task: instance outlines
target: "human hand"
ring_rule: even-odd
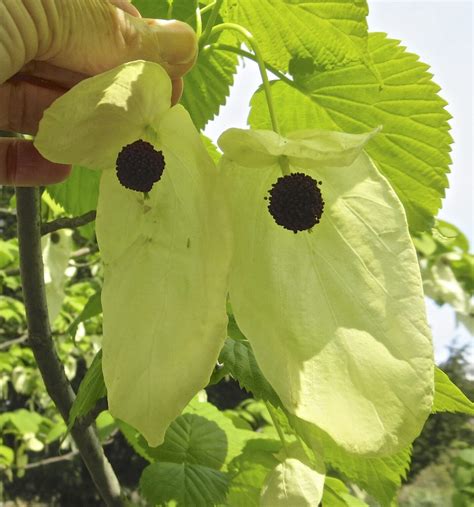
[[[182,77],[193,65],[196,57],[197,45],[195,34],[189,26],[180,22],[142,19],[137,9],[125,0],[0,0],[0,130],[35,135],[44,110],[56,99],[81,80],[115,67],[124,62],[141,59],[157,62],[163,66],[171,77],[173,85],[172,102],[176,103],[182,94]],[[41,156],[30,141],[16,138],[0,138],[0,184],[23,186],[49,185],[63,180],[69,175],[70,167],[49,162]]]

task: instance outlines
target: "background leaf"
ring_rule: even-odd
[[[138,9],[144,18],[148,18],[167,19],[169,4],[168,0],[132,0],[132,2]]]
[[[222,51],[205,48],[199,55],[196,64],[190,72],[184,77],[184,90],[181,102],[191,115],[196,128],[203,129],[209,120],[211,120],[219,111],[220,107],[225,103],[231,87],[232,86],[237,64],[237,56]]]
[[[326,477],[322,503],[324,507],[361,507],[369,505],[350,494],[348,489],[343,482],[338,479],[331,477]]]
[[[368,11],[366,1],[342,0],[330,1],[278,0],[228,0],[225,20],[240,24],[249,30],[258,42],[264,57],[267,62],[284,71],[288,70],[291,59],[304,58],[312,62],[315,68],[330,68],[346,65],[351,62],[364,60],[366,56],[367,32],[366,18]]]
[[[229,462],[239,454],[248,440],[259,437],[254,432],[245,430],[237,429],[229,418],[227,417],[212,404],[194,399],[185,409],[184,413],[176,418],[169,427],[165,435],[165,439],[162,445],[155,448],[150,447],[140,433],[130,426],[122,422],[119,423],[120,428],[135,451],[150,462],[157,460],[170,461],[178,463],[197,464],[208,466],[218,469],[226,468],[225,464]]]
[[[227,458],[230,443],[240,431],[235,428],[231,422],[213,406],[208,403],[193,400],[182,415],[175,419],[167,430],[163,444],[155,449],[148,447],[142,436],[141,447],[146,446],[146,457],[159,461],[145,468],[140,483],[142,491],[147,500],[154,504],[174,500],[178,506],[201,506],[213,505],[224,500],[228,483],[227,476],[221,470]],[[234,451],[234,455],[240,453],[240,448]]]
[[[228,485],[226,475],[217,470],[199,465],[191,465],[183,463],[158,462],[148,466],[143,472],[140,481],[140,486],[143,496],[153,505],[174,501],[178,507],[206,507],[215,505],[220,502],[224,502]]]
[[[256,361],[254,354],[247,341],[238,341],[229,337],[225,343],[219,358],[219,362],[224,363],[224,366],[243,388],[252,393],[257,399],[261,399],[269,402],[276,407],[281,407],[281,401],[261,371]]]
[[[447,374],[443,372],[440,368],[436,367],[435,370],[435,393],[432,411],[433,413],[442,412],[459,412],[467,414],[474,415],[474,403],[467,398],[462,392],[449,378]]]
[[[407,52],[397,41],[387,38],[385,34],[376,33],[369,36],[369,50],[375,66],[385,83],[381,89],[377,78],[368,68],[361,64],[313,74],[302,83],[277,81],[271,86],[277,115],[283,133],[310,128],[317,128],[355,133],[367,132],[382,124],[384,130],[371,140],[366,149],[381,171],[389,180],[405,207],[410,227],[414,231],[428,229],[433,223],[433,217],[439,212],[442,197],[448,184],[446,174],[449,170],[451,137],[448,122],[450,115],[445,109],[446,103],[438,94],[440,89],[432,80],[427,65],[419,62],[418,56]],[[263,93],[262,89],[253,96],[249,124],[254,128],[269,128],[270,124]]]
[[[85,416],[95,405],[97,401],[106,396],[107,394],[102,372],[102,351],[99,351],[93,360],[84,378],[81,383],[75,400],[69,414],[68,431],[70,431],[78,417]]]
[[[411,448],[404,449],[393,455],[381,457],[366,457],[349,453],[339,446],[326,434],[317,427],[298,418],[290,416],[290,423],[303,440],[317,455],[322,453],[326,464],[330,467],[340,472],[348,480],[355,483],[364,489],[371,495],[384,507],[389,506],[407,473],[410,464]]]
[[[272,469],[278,465],[279,461],[275,456],[281,449],[281,442],[276,440],[266,439],[256,439],[247,443],[242,453],[233,460],[229,465],[229,470],[231,481],[229,488],[228,500],[228,504],[234,507],[260,507],[260,495],[263,484],[266,477]]]
[[[65,212],[73,216],[79,216],[97,208],[99,183],[101,174],[101,171],[92,170],[85,168],[74,166],[68,179],[58,184],[52,185],[47,187],[48,192],[54,200],[64,208]],[[94,235],[94,223],[90,223],[80,228],[79,229],[85,237],[90,238]]]
[[[195,13],[198,5],[198,0],[173,0],[172,5],[171,14],[171,18],[180,20],[185,21],[191,24],[194,24],[195,17]]]
[[[76,334],[79,324],[93,317],[102,313],[101,296],[101,289],[93,295],[89,299],[79,315],[73,321],[68,329],[68,333],[74,338]]]

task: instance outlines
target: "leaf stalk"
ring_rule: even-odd
[[[230,23],[223,23],[213,27],[210,34],[211,39],[217,34],[226,30],[234,31],[242,35],[254,53],[256,62],[257,62],[262,80],[263,87],[269,112],[271,122],[273,130],[280,135],[280,131],[272,100],[271,89],[266,70],[266,66],[260,49],[253,35],[246,29],[238,24]]]
[[[211,13],[208,21],[205,28],[204,32],[200,38],[199,44],[200,50],[204,47],[211,35],[211,33],[216,22],[219,12],[224,0],[216,0],[213,4]],[[211,6],[207,6],[207,8],[204,8],[201,12],[202,15]]]

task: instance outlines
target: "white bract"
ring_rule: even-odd
[[[318,131],[305,131],[283,138],[272,132],[231,129],[220,136],[219,145],[224,153],[220,166],[229,196],[235,245],[230,278],[230,299],[237,323],[250,342],[262,371],[290,412],[324,430],[340,445],[350,452],[376,455],[390,454],[410,444],[419,433],[431,409],[433,393],[433,359],[430,333],[427,323],[420,275],[416,254],[409,234],[403,207],[393,190],[362,149],[373,134],[357,135]],[[293,233],[275,224],[264,199],[272,185],[281,175],[279,159],[286,155],[291,172],[303,172],[322,182],[321,189],[326,206],[320,223],[310,232]]]
[[[170,107],[171,82],[164,70],[157,63],[134,62],[84,81],[56,102],[44,115],[36,142],[38,149],[51,160],[103,169],[96,223],[97,236],[104,265],[104,282],[102,301],[104,317],[103,368],[111,414],[140,429],[151,446],[162,443],[166,428],[198,391],[206,386],[225,338],[227,321],[226,310],[227,276],[230,250],[225,202],[218,185],[217,171],[187,113],[181,106]],[[116,158],[122,147],[140,139],[145,140],[163,152],[166,165],[161,180],[155,184],[148,197],[120,186],[114,169]]]

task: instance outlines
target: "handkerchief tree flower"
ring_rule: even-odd
[[[418,435],[431,409],[433,389],[433,362],[430,332],[427,323],[417,256],[409,234],[403,207],[388,183],[363,151],[363,147],[373,134],[355,135],[314,130],[299,132],[283,137],[270,131],[250,131],[231,129],[220,137],[219,144],[224,154],[220,164],[221,174],[226,183],[232,214],[232,227],[235,237],[230,282],[230,299],[237,323],[250,342],[262,371],[290,412],[322,429],[348,451],[363,454],[389,454],[404,448]],[[317,197],[324,196],[325,208],[317,210],[318,222],[308,230],[295,233],[278,223],[271,210],[275,195],[271,195],[268,210],[265,201],[278,184],[298,175],[307,177]],[[291,218],[304,214],[303,206],[312,207],[301,197],[301,189],[288,185],[285,214]],[[282,177],[282,158],[286,175]]]
[[[230,254],[229,233],[224,195],[218,186],[217,171],[186,111],[179,105],[171,107],[171,80],[158,64],[136,61],[84,81],[58,100],[44,115],[35,144],[48,159],[102,170],[96,225],[97,237],[104,266],[104,283],[102,301],[104,316],[103,368],[111,414],[140,429],[152,446],[162,443],[166,429],[198,391],[206,387],[226,335],[226,311],[227,277]]]
[[[95,228],[104,270],[102,300],[104,337],[101,351],[90,371],[105,382],[109,411],[119,422],[121,430],[151,464],[142,476],[141,489],[152,503],[175,501],[180,505],[224,503],[228,479],[219,475],[224,464],[218,443],[200,448],[196,434],[205,441],[213,431],[194,398],[223,370],[265,401],[280,442],[269,440],[262,444],[267,454],[265,482],[257,489],[258,502],[268,506],[332,504],[328,496],[340,488],[335,478],[326,477],[330,466],[370,487],[365,468],[390,467],[390,460],[401,459],[403,473],[410,443],[418,436],[430,412],[469,406],[434,366],[430,331],[427,323],[420,272],[403,202],[364,148],[382,133],[384,125],[356,134],[314,128],[281,133],[266,72],[268,65],[250,32],[233,22],[213,26],[222,1],[217,1],[200,42],[204,48],[225,30],[235,31],[252,49],[259,66],[273,130],[230,128],[217,140],[222,153],[216,167],[184,106],[171,106],[171,79],[158,64],[136,60],[82,82],[56,101],[45,113],[34,144],[44,157],[56,163],[75,164],[102,172]],[[246,469],[225,437],[223,445],[237,476]],[[175,497],[175,483],[197,483],[195,495]],[[433,398],[435,382],[457,402],[450,405]],[[254,435],[238,430],[239,452]],[[345,459],[361,469],[359,474],[339,465]],[[157,477],[167,484],[158,494],[154,485]],[[232,325],[240,337],[229,345]],[[387,506],[394,494],[379,495]],[[229,353],[229,347],[239,347],[239,355]],[[221,427],[231,424],[215,415]]]

